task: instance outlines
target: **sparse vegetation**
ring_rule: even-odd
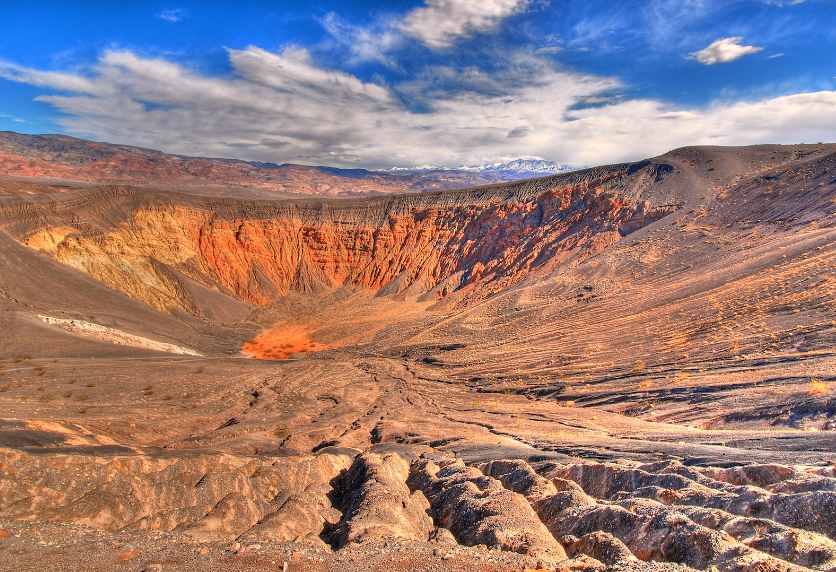
[[[149,396],[154,395],[154,391],[153,384],[149,384],[143,389],[144,395]]]
[[[279,439],[284,439],[289,436],[290,432],[288,427],[283,424],[277,426],[273,432],[274,436]]]
[[[76,401],[83,402],[81,401],[86,401],[90,399],[90,395],[85,393],[81,394],[76,395]]]
[[[812,395],[823,395],[829,392],[828,388],[825,383],[820,380],[816,378],[812,378],[808,385],[808,392]]]
[[[40,396],[39,397],[39,401],[42,402],[50,402],[54,400],[55,396],[47,393]]]
[[[174,399],[173,395],[169,394],[167,394],[164,396],[164,400],[169,401]]]
[[[20,356],[22,357],[13,358],[10,363],[16,364],[21,363],[26,360],[29,360],[33,359],[31,355]]]
[[[37,366],[34,368],[34,372],[35,370],[37,376],[44,376],[47,370],[44,366]]]

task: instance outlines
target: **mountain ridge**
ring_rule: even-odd
[[[487,173],[505,173],[517,175],[522,179],[524,175],[539,176],[581,170],[587,167],[577,168],[542,159],[516,159],[508,161],[502,161],[479,165],[452,167],[442,167],[426,165],[407,168],[401,167],[395,167],[378,170],[382,172],[408,172],[445,171],[457,171]]]
[[[420,172],[382,171],[248,161],[235,159],[196,157],[166,153],[152,149],[92,141],[64,135],[27,135],[11,132],[0,132],[0,171],[6,179],[0,180],[0,193],[8,194],[33,192],[32,184],[48,183],[57,188],[103,184],[127,184],[213,196],[235,195],[240,197],[270,199],[306,195],[350,197],[456,189],[520,179],[562,171],[549,171],[547,165],[541,165],[539,171],[516,171],[512,169],[459,170],[449,169]]]

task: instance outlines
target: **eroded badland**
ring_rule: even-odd
[[[220,570],[355,570],[674,569],[791,570],[836,568],[836,398],[836,274],[836,145],[684,148],[647,161],[466,190],[348,199],[243,200],[201,197],[125,185],[0,196],[0,566],[5,569]]]

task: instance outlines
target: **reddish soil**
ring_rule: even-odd
[[[272,360],[280,360],[297,358],[320,349],[324,349],[324,346],[319,345],[312,341],[306,336],[297,331],[289,330],[285,328],[273,328],[264,332],[252,340],[245,343],[242,347],[243,352],[257,359]]]

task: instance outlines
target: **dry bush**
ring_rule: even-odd
[[[820,380],[816,378],[812,378],[808,385],[808,392],[812,395],[823,395],[829,392],[828,388],[825,383]]]

